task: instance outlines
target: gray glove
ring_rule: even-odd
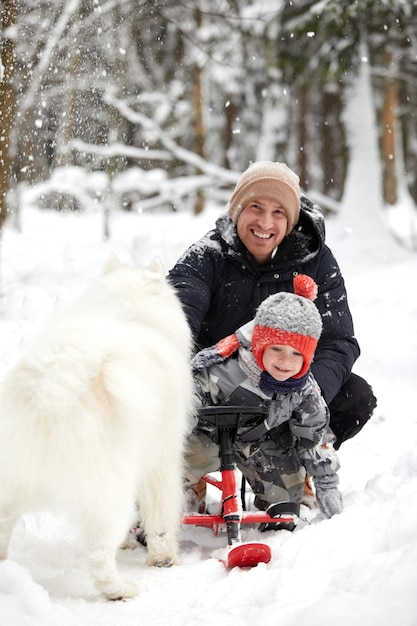
[[[340,514],[343,510],[343,503],[342,496],[337,487],[339,480],[338,475],[327,475],[327,476],[314,477],[314,483],[316,494],[316,498],[319,508],[326,518],[330,518],[336,514]]]

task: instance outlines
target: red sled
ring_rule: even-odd
[[[268,563],[272,556],[270,547],[266,544],[261,542],[242,542],[240,529],[242,524],[292,524],[297,523],[298,517],[296,513],[299,505],[294,505],[294,513],[289,511],[281,516],[271,517],[268,513],[260,511],[244,511],[241,497],[238,489],[237,470],[234,460],[233,446],[238,428],[245,420],[245,416],[252,419],[254,415],[264,415],[268,413],[266,407],[215,406],[217,407],[204,407],[199,410],[199,418],[214,428],[216,441],[219,445],[220,468],[221,476],[220,480],[210,475],[203,476],[204,481],[220,490],[221,494],[218,514],[194,514],[186,515],[183,519],[183,524],[207,527],[213,529],[214,533],[218,534],[220,526],[225,525],[227,534],[228,546],[226,557],[221,560],[227,568],[237,567],[244,568],[253,567],[261,563]],[[287,503],[285,510],[292,509]]]

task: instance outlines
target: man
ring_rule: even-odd
[[[331,251],[325,243],[324,219],[318,207],[307,198],[301,195],[298,176],[283,163],[255,162],[243,173],[230,198],[226,213],[217,220],[214,229],[188,248],[169,273],[169,280],[176,289],[185,311],[198,349],[210,346],[227,336],[252,319],[260,303],[271,294],[282,291],[293,292],[293,278],[298,274],[307,274],[318,284],[318,295],[316,303],[322,317],[323,330],[311,368],[330,410],[330,425],[336,437],[335,449],[339,448],[342,442],[358,433],[371,416],[377,402],[368,383],[352,372],[352,368],[361,351],[355,336],[343,278],[338,265]]]

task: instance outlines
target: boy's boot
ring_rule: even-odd
[[[291,502],[281,502],[269,506],[266,511],[272,519],[270,523],[261,523],[258,528],[259,532],[264,532],[272,530],[284,530],[293,531],[299,522],[300,504]],[[273,518],[278,518],[280,517],[291,518],[293,521],[285,522],[274,522]]]

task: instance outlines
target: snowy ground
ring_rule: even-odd
[[[182,566],[166,570],[145,567],[145,549],[119,551],[120,567],[126,578],[137,581],[142,594],[130,602],[110,603],[98,597],[87,574],[84,550],[75,530],[66,519],[47,514],[25,517],[14,531],[9,560],[0,564],[0,626],[111,626],[150,625],[192,626],[276,624],[283,626],[370,626],[417,626],[417,412],[415,398],[417,366],[417,301],[415,297],[417,255],[400,249],[381,229],[352,231],[344,219],[328,224],[328,240],[344,271],[362,354],[354,370],[369,379],[379,400],[373,419],[357,437],[341,447],[341,487],[345,503],[345,513],[327,521],[318,516],[291,533],[284,531],[261,536],[272,548],[273,562],[247,571],[237,569],[227,572],[217,558],[225,547],[225,538],[202,528],[184,527],[181,532]],[[212,211],[192,221],[184,215],[168,216],[121,215],[113,217],[111,241],[102,242],[100,215],[62,215],[28,209],[23,212],[21,234],[7,226],[3,234],[2,251],[0,317],[0,377],[17,356],[21,340],[41,324],[57,300],[70,298],[100,272],[110,252],[116,252],[121,260],[138,265],[148,263],[154,254],[159,254],[168,270],[188,243],[207,230],[215,220]],[[245,538],[260,539],[256,530],[244,530]]]

